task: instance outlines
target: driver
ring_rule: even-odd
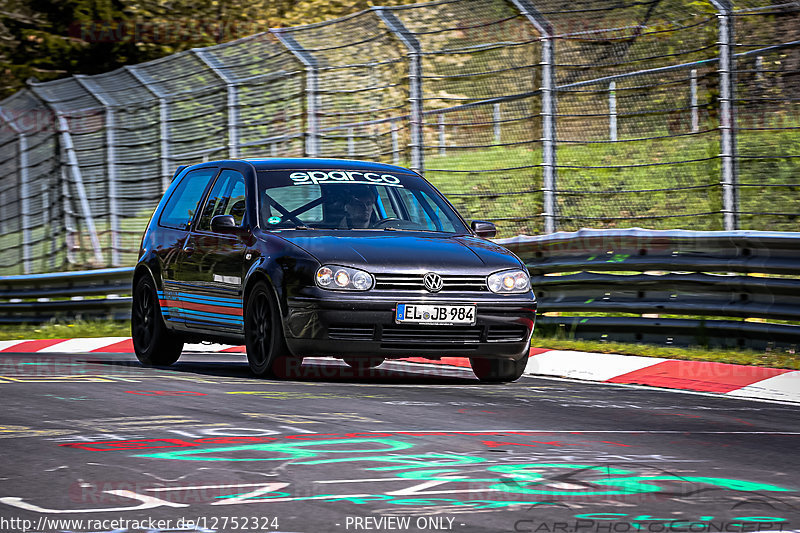
[[[377,193],[373,187],[358,187],[348,199],[344,207],[345,211],[345,215],[340,223],[340,227],[348,229],[357,228],[365,228],[369,227],[377,198]]]

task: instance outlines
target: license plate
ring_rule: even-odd
[[[396,311],[396,323],[409,323],[443,325],[453,325],[457,324],[474,325],[476,321],[476,307],[473,305],[438,305],[416,304],[398,304]]]

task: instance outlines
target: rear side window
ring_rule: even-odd
[[[204,192],[209,182],[216,175],[218,168],[204,168],[188,172],[176,187],[164,208],[159,220],[160,226],[178,229],[187,230],[198,208]]]

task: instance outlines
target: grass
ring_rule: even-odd
[[[73,323],[63,323],[53,322],[36,325],[0,325],[0,340],[54,339],[109,337],[125,337],[130,336],[130,321],[78,321]]]
[[[775,350],[762,352],[751,350],[720,349],[700,347],[687,347],[665,346],[579,340],[534,336],[531,343],[532,347],[562,350],[570,350],[587,352],[608,353],[685,360],[702,361],[800,370],[800,358],[792,351]]]
[[[722,230],[719,141],[716,132],[645,140],[621,138],[619,143],[561,142],[558,148],[557,205],[560,231],[572,231],[583,227],[608,228],[637,226],[652,229]],[[470,150],[452,150],[443,155],[431,155],[426,158],[426,177],[443,192],[467,218],[480,218],[496,221],[502,237],[543,232],[542,154],[539,148],[505,146]],[[740,162],[740,211],[747,212],[800,213],[800,197],[793,185],[800,170],[800,160],[792,156],[800,151],[800,131],[785,126],[785,131],[750,131],[738,133],[738,149],[743,158]],[[757,230],[796,231],[796,216],[763,215],[741,215],[741,229]]]
[[[562,339],[563,338],[534,336],[531,343],[532,347],[605,353],[612,353],[653,357],[738,364],[800,370],[800,360],[793,351],[773,351],[759,352],[748,350],[730,350],[695,347],[685,348],[680,347]],[[130,321],[88,321],[71,323],[49,323],[38,325],[0,325],[0,340],[57,339],[67,338],[126,337],[130,336]]]

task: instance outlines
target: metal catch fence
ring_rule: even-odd
[[[209,159],[284,156],[345,157],[399,163],[424,173],[467,217],[494,220],[503,236],[571,231],[582,227],[795,230],[800,207],[800,0],[622,0],[612,3],[599,0],[441,0],[423,4],[375,8],[324,23],[273,30],[216,46],[196,49],[99,75],[30,83],[30,87],[0,102],[0,274],[14,274],[133,265],[144,225],[177,166]]]

